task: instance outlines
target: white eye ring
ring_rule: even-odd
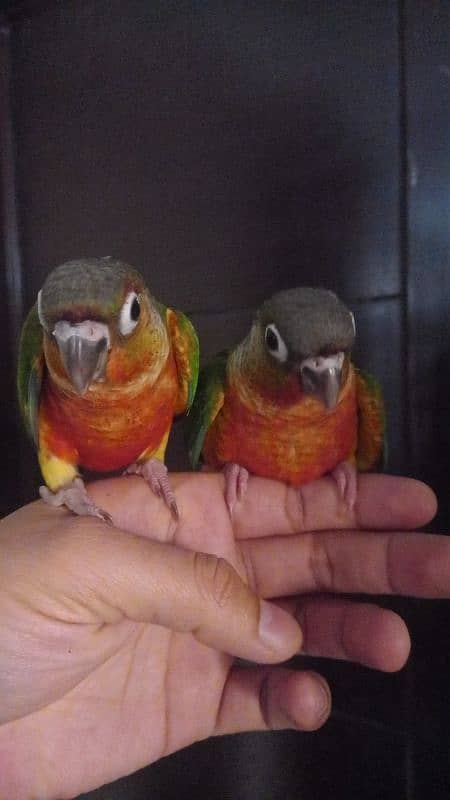
[[[133,291],[128,294],[120,311],[118,325],[120,333],[124,336],[130,335],[136,327],[138,323],[140,315],[140,307],[139,298],[135,291]]]
[[[266,326],[264,338],[267,349],[271,356],[281,363],[286,363],[288,356],[288,349],[275,324],[272,323]]]
[[[356,337],[356,326],[354,314],[350,311],[349,314],[350,312],[351,322],[352,320],[353,332]]]

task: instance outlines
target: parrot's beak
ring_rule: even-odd
[[[342,370],[345,357],[343,351],[326,357],[311,357],[303,360],[300,365],[299,375],[302,387],[305,392],[316,397],[330,410],[336,407],[338,400],[341,387],[342,377]]]
[[[95,380],[103,380],[105,376],[105,371],[110,343],[110,338],[108,326],[102,322],[86,320],[80,323],[73,324],[66,321],[61,321],[56,324],[53,332],[67,376],[76,392],[81,395],[85,394],[91,384]]]

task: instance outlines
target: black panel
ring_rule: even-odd
[[[212,800],[228,798],[236,800],[316,800],[320,798],[357,798],[363,800],[409,800],[406,793],[404,777],[405,748],[397,735],[382,731],[371,732],[362,724],[331,722],[320,732],[306,735],[292,732],[283,732],[267,734],[250,734],[213,740],[199,744],[162,761],[148,769],[91,793],[81,796],[79,800],[151,800],[190,800],[201,796]]]
[[[19,152],[21,212],[28,302],[33,298],[47,268],[78,255],[116,255],[142,267],[156,295],[187,310],[216,310],[252,304],[280,286],[312,282],[330,284],[355,296],[398,292],[397,237],[398,147],[397,15],[393,3],[362,4],[348,1],[339,4],[339,14],[314,2],[293,3],[189,2],[132,0],[125,5],[119,0],[62,3],[17,25],[14,52],[16,117]]]
[[[18,248],[18,241],[15,176],[14,171],[14,146],[10,100],[10,51],[9,32],[7,28],[0,28],[0,184],[1,188],[0,207],[0,238],[3,245],[0,254],[0,296],[1,302],[0,325],[1,350],[0,365],[0,438],[2,450],[2,463],[0,499],[0,515],[4,515],[15,507],[22,496],[22,482],[21,469],[23,453],[21,449],[20,424],[16,395],[16,383],[15,379],[17,342],[20,329],[22,313],[21,275]]]
[[[450,405],[450,222],[450,106],[449,102],[450,84],[450,7],[448,3],[430,4],[423,1],[407,3],[407,32],[408,101],[407,112],[410,171],[409,194],[409,259],[410,361],[409,390],[411,398],[411,433],[415,465],[423,476],[439,480],[442,485],[444,503],[448,486],[447,475],[450,464],[448,409]]]
[[[402,325],[402,304],[400,300],[393,300],[363,303],[353,306],[357,328],[357,334],[354,358],[358,367],[371,373],[381,382],[385,400],[387,432],[387,468],[389,472],[404,472],[405,468],[406,429],[404,415],[403,381],[404,367]]]
[[[410,349],[408,390],[411,403],[410,427],[415,471],[437,488],[440,503],[439,529],[448,531],[450,520],[449,476],[450,466],[450,225],[450,4],[446,2],[429,4],[424,0],[406,3],[407,112],[410,178],[409,185],[409,343]],[[448,687],[450,668],[450,608],[448,602],[417,604],[413,621],[417,643],[413,659],[416,703],[414,717],[415,800],[446,800],[450,795],[450,773],[448,756],[450,744],[450,698]]]

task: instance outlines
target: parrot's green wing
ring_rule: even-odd
[[[227,360],[228,356],[227,352],[222,352],[215,357],[200,373],[197,393],[189,417],[188,424],[189,428],[187,437],[190,462],[194,470],[198,467],[201,453],[206,435],[212,423],[222,407],[224,399]]]
[[[368,471],[379,467],[384,468],[386,464],[387,454],[385,410],[382,391],[380,383],[370,374],[356,370],[356,392],[358,411],[358,439],[356,457],[357,468],[362,471]]]
[[[36,306],[35,304],[27,316],[22,329],[19,350],[17,381],[19,404],[27,430],[37,446],[38,442],[38,415],[41,385],[44,368],[43,341],[43,333]]]
[[[193,325],[186,315],[181,312],[166,308],[166,319],[177,367],[179,387],[178,395],[175,407],[175,415],[190,410],[196,393],[199,369],[199,345],[198,338]]]

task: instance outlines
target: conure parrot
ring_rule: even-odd
[[[165,451],[174,416],[190,409],[197,385],[199,358],[198,339],[191,323],[185,315],[164,306],[151,296],[140,274],[131,266],[111,258],[92,258],[72,261],[60,265],[49,274],[23,326],[18,364],[18,389],[20,405],[27,427],[37,446],[40,468],[46,485],[40,488],[41,498],[53,505],[65,505],[75,513],[109,517],[89,499],[79,468],[98,474],[121,470],[142,475],[156,493],[162,496],[176,516],[178,512],[164,462]]]
[[[237,499],[244,495],[249,473],[284,481],[296,488],[330,472],[336,481],[342,497],[351,508],[357,497],[356,469],[369,470],[376,466],[382,456],[385,424],[381,388],[374,379],[356,369],[349,358],[355,335],[354,316],[333,292],[322,289],[302,287],[281,291],[270,298],[259,308],[248,336],[229,353],[221,353],[200,372],[198,391],[189,418],[190,428],[188,437],[191,463],[195,469],[202,461],[205,468],[224,469],[226,480],[226,500],[231,513]]]

